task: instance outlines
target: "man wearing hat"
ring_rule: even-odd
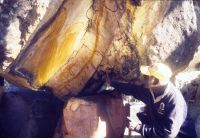
[[[127,83],[123,83],[112,81],[110,85],[121,92],[125,94],[131,95],[135,98],[142,101],[146,104],[145,112],[139,113],[137,114],[142,124],[137,124],[136,126],[132,126],[133,130],[140,133],[143,137],[148,138],[197,138],[196,133],[193,122],[187,118],[187,105],[182,94],[170,81],[172,74],[171,69],[167,66],[161,63],[156,63],[151,66],[141,66],[140,70],[143,75],[148,78],[147,80],[147,84],[141,86]]]

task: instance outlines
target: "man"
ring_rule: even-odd
[[[176,138],[174,137],[181,138],[197,138],[195,130],[194,125],[190,120],[186,119],[187,115],[187,106],[182,94],[170,81],[171,75],[172,77],[172,72],[169,67],[161,63],[156,63],[151,66],[141,66],[140,70],[142,74],[148,77],[147,85],[142,85],[140,86],[132,84],[116,82],[112,81],[111,84],[114,88],[125,94],[132,95],[137,99],[142,101],[146,104],[146,108],[145,112],[137,114],[139,119],[140,119],[142,123],[132,127],[134,131],[140,132],[143,137],[148,138]]]

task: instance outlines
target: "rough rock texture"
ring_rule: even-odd
[[[181,89],[188,104],[189,108],[189,113],[196,122],[196,129],[199,137],[200,137],[199,124],[199,120],[198,122],[200,111],[200,103],[199,99],[200,91],[200,75],[199,66],[200,62],[199,58],[200,54],[200,40],[199,36],[200,34],[200,9],[197,1],[189,1],[172,1],[169,5],[168,9],[165,13],[163,19],[159,22],[157,24],[152,30],[151,37],[147,37],[152,41],[147,41],[146,46],[146,52],[150,63],[157,61],[161,61],[166,63],[172,68],[174,72],[174,76],[173,80],[177,87]]]
[[[131,21],[133,20],[132,13],[126,7],[135,6],[124,1],[113,1],[101,3],[97,0],[93,1],[88,0],[87,2],[81,3],[78,1],[65,1],[57,14],[56,12],[56,18],[53,18],[51,22],[38,31],[26,48],[7,71],[8,72],[16,76],[11,76],[5,77],[14,83],[17,83],[34,89],[45,85],[52,88],[57,96],[62,97],[70,95],[76,95],[83,89],[86,84],[95,73],[101,62],[107,62],[106,60],[102,61],[102,60],[109,55],[106,55],[108,48],[112,47],[110,54],[113,50],[115,56],[120,54],[120,57],[115,59],[111,58],[111,62],[115,63],[110,67],[114,66],[117,68],[112,71],[116,74],[122,73],[118,78],[122,78],[128,80],[132,80],[138,77],[138,66],[139,62],[137,52],[134,46],[133,38],[131,34]],[[106,67],[105,65],[103,71],[105,72]],[[71,14],[71,17],[66,15]]]
[[[11,62],[15,59],[31,35],[33,35],[36,28],[41,27],[41,25],[51,17],[53,16],[54,12],[58,9],[61,4],[63,0],[47,0],[43,1],[39,0],[34,0],[30,1],[26,0],[4,0],[0,2],[0,49],[1,47],[0,54],[0,68],[4,69],[8,67]],[[41,23],[41,19],[43,19],[43,23]],[[45,12],[49,9],[48,13]]]
[[[176,2],[172,1],[168,11],[165,15],[165,18],[156,27],[153,33],[154,34],[156,39],[156,43],[151,47],[155,48],[151,51],[152,55],[156,55],[155,52],[157,52],[157,58],[161,57],[159,58],[162,60],[169,60],[170,63],[179,67],[183,64],[188,64],[188,62],[182,62],[185,61],[190,61],[191,57],[188,55],[193,55],[194,51],[197,46],[196,41],[198,41],[198,38],[196,38],[197,26],[197,22],[195,13],[192,1],[182,1]]]
[[[117,97],[113,95],[100,95],[98,96],[93,96],[81,98],[71,98],[67,103],[64,108],[63,113],[63,117],[60,121],[60,123],[57,128],[54,138],[103,138],[105,137],[110,138],[114,137],[116,138],[120,138],[123,136],[125,128],[126,117],[128,112],[127,111],[120,96],[118,97]]]
[[[56,98],[51,95],[46,94],[42,93],[33,93],[32,91],[20,89],[20,91],[19,91],[4,93],[1,100],[0,107],[0,129],[1,127],[0,136],[2,138],[49,138],[53,137],[54,131],[56,127],[57,123],[58,120],[62,112],[63,103],[61,102]]]
[[[94,88],[89,91],[93,92],[103,82],[107,74],[114,76],[113,79],[125,81],[133,81],[139,78],[140,75],[138,69],[139,63],[149,63],[157,61],[161,61],[167,63],[173,69],[175,73],[186,68],[198,47],[199,42],[198,37],[199,32],[197,18],[194,6],[192,1],[144,1],[141,7],[135,7],[132,3],[121,1],[122,2],[113,1],[101,3],[97,0],[93,1],[88,0],[87,2],[81,3],[78,1],[65,1],[58,12],[56,13],[56,17],[47,23],[36,34],[27,45],[25,49],[15,61],[7,72],[16,76],[9,75],[7,78],[11,81],[30,88],[36,89],[44,85],[53,89],[56,95],[62,97],[70,95],[77,95],[84,87],[88,91],[88,87],[84,86],[92,81]]]

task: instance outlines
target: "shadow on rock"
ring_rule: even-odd
[[[28,91],[21,90],[23,91],[11,92],[5,92],[1,100],[0,107],[0,138],[52,138],[53,136],[56,125],[62,111],[63,105],[63,103],[53,96],[53,95],[42,92],[33,93],[33,92],[26,90]]]

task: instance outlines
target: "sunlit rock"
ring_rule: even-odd
[[[127,110],[123,104],[123,102],[120,96],[119,97],[115,95],[115,96],[111,94],[112,95],[104,95],[86,97],[78,98],[72,98],[68,101],[63,110],[63,116],[60,121],[60,122],[57,127],[56,134],[55,132],[54,138],[66,138],[70,137],[83,138],[102,138],[106,137],[111,138],[111,137],[120,138],[123,136],[125,128],[126,122],[126,117],[128,114]]]
[[[13,83],[33,89],[37,89],[44,86],[49,87],[53,90],[54,94],[62,98],[66,96],[75,95],[81,93],[94,93],[105,80],[108,76],[119,81],[135,81],[140,78],[139,67],[140,64],[149,64],[156,61],[161,61],[166,63],[173,68],[175,74],[179,71],[187,67],[192,59],[199,42],[198,36],[199,32],[198,21],[199,16],[197,10],[194,6],[193,1],[170,1],[166,0],[162,1],[143,1],[141,6],[135,6],[129,1],[109,1],[101,2],[98,0],[89,0],[82,2],[75,0],[67,0],[62,4],[58,11],[54,10],[55,16],[49,20],[45,18],[40,22],[43,24],[29,40],[25,48],[20,54],[12,65],[6,70],[5,77]]]
[[[66,1],[62,6],[51,23],[38,32],[32,40],[29,46],[20,55],[12,66],[8,71],[21,77],[17,82],[17,76],[10,78],[14,83],[18,82],[27,87],[37,88],[44,85],[51,87],[55,91],[57,95],[63,96],[72,94],[73,95],[78,94],[97,69],[113,39],[115,32],[118,27],[118,22],[121,18],[124,11],[123,7],[123,3],[108,2],[100,3],[96,0],[93,4],[90,0],[82,2],[73,0],[69,1]],[[24,77],[28,80],[23,80]],[[117,8],[118,10],[113,12]]]
[[[152,42],[153,43],[148,43],[149,46],[147,50],[147,54],[151,62],[160,61],[164,61],[170,65],[171,67],[175,72],[174,73],[179,70],[186,68],[193,56],[196,50],[199,45],[199,40],[198,36],[200,32],[199,30],[197,17],[195,11],[193,3],[193,1],[171,1],[169,4],[168,8],[164,15],[162,19],[152,31],[152,35],[154,38]]]
[[[55,13],[58,9],[62,3],[63,0],[34,0],[30,1],[24,0],[8,0],[6,1],[1,1],[0,8],[0,45],[1,49],[0,64],[0,68],[4,70],[14,61],[22,49],[23,47],[27,42],[29,38],[32,38],[37,30],[49,20]],[[43,22],[40,22],[42,18]],[[48,12],[46,11],[49,10]]]

